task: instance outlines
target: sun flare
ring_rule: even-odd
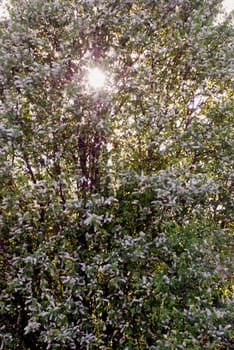
[[[88,76],[88,81],[91,87],[96,88],[94,89],[102,88],[104,86],[106,78],[105,79],[105,75],[99,68],[95,67],[96,68],[89,69]]]

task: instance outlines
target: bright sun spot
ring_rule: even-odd
[[[103,87],[105,83],[105,76],[103,72],[98,68],[97,67],[95,68],[89,69],[88,76],[88,81],[90,85],[90,86],[97,89]]]

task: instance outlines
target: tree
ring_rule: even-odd
[[[1,22],[0,77],[1,105],[0,191],[1,307],[1,348],[12,349],[231,349],[233,340],[231,331],[232,315],[232,248],[231,233],[233,229],[232,172],[233,93],[232,88],[232,24],[227,18],[218,24],[216,18],[221,9],[221,1],[121,1],[91,0],[41,1],[11,2],[10,18]],[[93,89],[87,82],[87,71],[92,67],[100,67],[106,73],[106,87]]]

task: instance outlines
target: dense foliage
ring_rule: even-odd
[[[228,20],[217,21],[221,1],[112,0],[18,1],[13,0],[9,19],[1,20],[0,37],[0,262],[1,311],[0,320],[1,350],[68,349],[233,349],[231,326],[233,321],[232,294],[232,259],[233,201],[232,197],[233,131],[233,92],[232,88],[233,60],[233,27]],[[98,66],[106,73],[106,86],[95,90],[87,82],[87,69]]]

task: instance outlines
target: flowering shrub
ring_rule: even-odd
[[[58,349],[156,349],[233,349],[232,233],[233,229],[232,166],[233,161],[232,41],[233,26],[229,19],[216,20],[221,10],[221,1],[130,1],[82,0],[17,2],[12,0],[8,18],[1,19],[0,32],[0,223],[1,349],[17,350]],[[105,84],[93,86],[86,80],[93,66],[105,73]]]

